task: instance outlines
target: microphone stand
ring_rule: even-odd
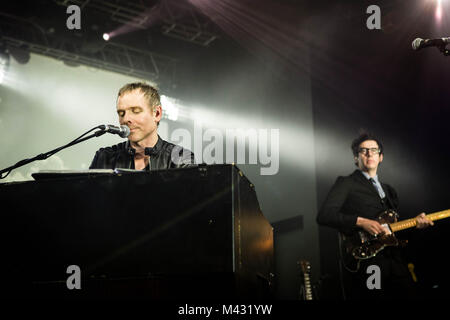
[[[44,160],[48,158],[54,154],[64,149],[94,137],[98,137],[106,133],[107,131],[102,129],[90,135],[83,138],[86,134],[100,127],[95,127],[71,142],[67,144],[52,150],[45,153],[42,153],[32,158],[22,160],[18,162],[14,165],[4,169],[0,170],[0,179],[3,179],[7,177],[11,171],[15,169],[28,164],[34,161],[39,160]],[[3,175],[6,171],[6,175],[4,177]]]

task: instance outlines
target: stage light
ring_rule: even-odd
[[[10,56],[14,58],[14,60],[20,64],[26,64],[29,62],[31,55],[30,57],[30,53],[27,47],[23,45],[19,47],[9,47],[8,50]]]
[[[83,35],[83,41],[81,47],[81,52],[89,54],[96,54],[101,51],[103,50],[106,45],[105,41],[102,41],[102,37],[107,33],[103,33],[100,31],[98,26],[94,24],[89,29],[88,27]]]
[[[436,18],[439,22],[442,18],[442,7],[441,0],[438,0],[437,9],[436,7],[435,16]]]
[[[436,10],[436,18],[440,20],[442,17],[442,11],[441,7],[438,7]]]
[[[176,121],[178,120],[178,115],[179,111],[178,109],[176,100],[163,95],[161,95],[161,104],[165,114],[169,120]]]
[[[0,52],[0,84],[2,84],[4,82],[8,68],[9,68],[10,57],[8,53],[4,52]]]
[[[108,33],[104,33],[103,35],[103,39],[106,41],[108,41],[110,39],[110,35]]]

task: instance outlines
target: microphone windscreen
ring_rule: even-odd
[[[129,136],[130,135],[130,131],[129,127],[125,125],[121,125],[121,130],[120,137],[125,138]]]
[[[421,48],[420,47],[423,41],[424,40],[420,38],[416,38],[412,43],[412,46],[413,50],[417,50]]]

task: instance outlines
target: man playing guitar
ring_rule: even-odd
[[[319,224],[335,228],[343,235],[352,235],[362,230],[374,238],[381,237],[390,233],[389,228],[377,221],[377,217],[385,210],[398,210],[398,199],[397,194],[393,188],[387,184],[382,183],[378,178],[377,171],[379,165],[383,160],[383,146],[379,139],[365,132],[352,142],[352,148],[355,165],[359,168],[348,176],[337,178],[319,212],[317,218]],[[343,263],[342,273],[345,299],[388,298],[414,298],[414,284],[406,264],[402,258],[398,246],[391,246],[367,255],[368,259],[358,260],[358,268],[354,269],[346,268]],[[367,280],[370,275],[367,268],[372,265],[378,266],[381,274],[381,287],[374,290],[368,287]],[[426,217],[424,212],[415,217],[417,228],[424,228],[434,224]],[[364,256],[364,251],[360,254]]]

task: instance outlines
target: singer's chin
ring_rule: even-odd
[[[143,137],[142,136],[137,134],[133,134],[131,133],[127,138],[130,142],[138,144],[139,142],[140,144],[143,139]]]

